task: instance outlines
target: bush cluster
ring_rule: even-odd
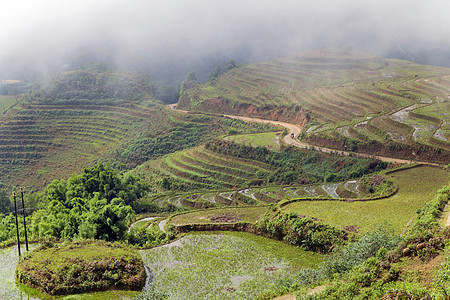
[[[256,223],[257,228],[262,232],[268,234],[277,239],[285,241],[293,245],[301,247],[306,250],[322,253],[328,253],[335,247],[344,243],[347,237],[347,232],[325,224],[308,217],[301,217],[294,213],[285,214],[272,205],[267,211],[262,219]]]

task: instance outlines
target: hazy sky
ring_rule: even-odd
[[[32,65],[43,70],[89,60],[112,62],[120,66],[164,65],[164,62],[178,62],[199,61],[203,58],[218,56],[223,57],[240,56],[250,60],[270,58],[285,54],[324,47],[354,47],[365,48],[379,54],[398,46],[413,51],[431,48],[446,47],[450,45],[450,1],[446,0],[312,0],[276,0],[272,1],[256,0],[104,0],[15,0],[1,2],[0,33],[0,75],[7,73],[8,68],[14,69],[25,68]]]

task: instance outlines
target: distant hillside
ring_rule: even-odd
[[[152,91],[150,83],[144,76],[134,73],[130,73],[116,72],[105,67],[92,66],[90,67],[82,67],[76,70],[57,74],[35,86],[32,90],[24,95],[23,100],[29,102],[51,104],[71,103],[72,104],[118,104],[132,101],[136,102],[144,100],[150,100],[152,97]]]
[[[184,82],[178,108],[199,111],[234,114],[291,122],[306,126],[301,138],[313,144],[335,148],[372,153],[382,153],[395,156],[448,163],[450,146],[450,129],[449,125],[450,69],[446,68],[420,65],[406,61],[379,58],[361,53],[353,53],[342,51],[319,51],[236,68],[203,85],[193,82]]]
[[[125,169],[132,168],[148,160],[170,153],[198,145],[212,137],[230,132],[253,132],[270,129],[269,125],[253,124],[249,125],[241,121],[207,116],[188,115],[172,111],[159,105],[151,97],[151,90],[144,77],[134,74],[118,73],[108,70],[104,71],[82,69],[55,75],[51,80],[34,88],[23,96],[18,102],[6,111],[0,110],[0,186],[22,186],[39,190],[54,179],[65,178],[100,160],[108,160],[117,168]]]

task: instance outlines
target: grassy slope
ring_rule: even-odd
[[[31,105],[18,110],[7,119],[0,122],[0,129],[3,139],[0,149],[1,159],[0,164],[1,176],[0,180],[7,184],[28,185],[39,188],[54,179],[66,177],[104,155],[109,151],[134,138],[138,132],[143,131],[155,132],[168,127],[170,118],[165,112],[157,109],[141,109],[137,107],[127,109],[110,106],[97,107],[94,111],[91,107],[81,105],[73,107],[60,106],[52,107],[37,105]]]
[[[412,218],[415,216],[415,212],[434,197],[436,190],[450,182],[450,176],[448,172],[441,169],[421,166],[416,168],[395,172],[391,176],[399,186],[399,190],[394,196],[376,201],[347,203],[327,201],[305,201],[293,203],[288,205],[283,208],[287,211],[315,217],[324,220],[324,222],[337,227],[342,228],[349,225],[356,225],[360,227],[362,232],[368,231],[385,222],[389,224],[394,228],[396,232],[401,232]]]
[[[130,166],[134,166],[149,157],[158,157],[164,154],[196,145],[209,138],[223,134],[230,128],[237,132],[254,132],[268,130],[271,126],[255,124],[248,125],[241,121],[229,120],[217,117],[206,117],[183,114],[159,107],[145,107],[153,102],[143,101],[139,104],[115,106],[116,105],[60,104],[29,104],[17,107],[6,116],[0,119],[0,134],[3,138],[0,142],[0,181],[8,185],[22,185],[40,189],[54,179],[64,178],[99,159],[107,159]]]
[[[215,189],[231,188],[244,185],[251,180],[257,179],[255,173],[258,171],[271,172],[271,167],[263,163],[250,160],[237,158],[230,156],[222,156],[216,153],[206,150],[202,145],[198,147],[170,154],[160,159],[149,161],[141,165],[132,171],[133,174],[139,175],[145,180],[152,184],[159,182],[164,177],[170,177],[177,183],[181,190],[186,189],[192,190],[204,188]]]
[[[0,113],[2,113],[7,109],[13,104],[16,102],[17,96],[4,95],[0,95]]]

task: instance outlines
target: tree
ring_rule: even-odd
[[[178,101],[179,95],[179,90],[180,89],[175,86],[171,85],[167,85],[160,81],[157,81],[152,83],[152,89],[154,96],[156,99],[161,101],[166,104],[175,103]]]
[[[225,62],[225,61],[220,64],[219,64],[210,72],[208,77],[208,81],[211,81],[223,74],[229,71],[234,68],[239,67],[233,59],[231,59],[227,62]]]
[[[8,193],[4,190],[0,190],[0,213],[4,214],[8,214],[13,210],[12,205],[12,203],[9,197],[8,198]]]
[[[148,185],[140,181],[140,179],[131,175],[123,177],[108,165],[100,163],[90,168],[84,168],[80,175],[74,174],[67,180],[56,180],[51,183],[44,192],[45,204],[44,208],[35,212],[30,218],[30,231],[35,237],[54,236],[59,238],[70,239],[78,237],[103,239],[111,241],[122,239],[129,225],[135,219],[135,213],[130,205],[143,196],[148,191]]]
[[[194,71],[192,71],[188,73],[186,77],[186,81],[196,81],[194,82],[198,81],[197,79]]]

